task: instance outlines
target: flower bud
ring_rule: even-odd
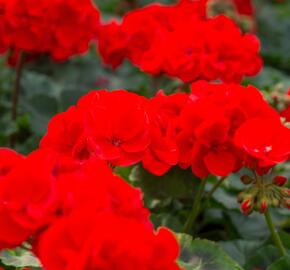
[[[264,197],[260,200],[259,205],[259,212],[261,213],[265,213],[267,209],[267,201],[265,197]]]
[[[242,203],[241,206],[241,210],[243,214],[248,215],[253,211],[254,206],[253,202],[253,198],[251,197],[246,198]]]
[[[244,192],[240,192],[237,197],[237,201],[238,203],[242,203],[243,199],[244,201],[245,193]]]
[[[280,201],[280,200],[274,197],[272,199],[271,197],[270,203],[272,207],[280,207],[281,202]]]
[[[290,198],[290,189],[287,188],[283,188],[281,191],[281,193],[284,197],[289,198]]]
[[[290,199],[287,199],[283,200],[283,203],[284,207],[288,208],[289,210],[290,208]]]
[[[243,184],[247,185],[252,183],[254,180],[254,179],[247,175],[244,175],[240,177],[240,181],[241,180]]]
[[[287,182],[287,178],[285,176],[277,175],[279,176],[275,176],[273,180],[273,184],[277,185],[278,186],[284,186]]]

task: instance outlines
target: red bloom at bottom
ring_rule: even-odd
[[[180,269],[175,262],[179,252],[178,244],[172,233],[166,229],[162,228],[155,234],[153,230],[135,220],[109,214],[103,214],[95,215],[87,210],[81,209],[67,218],[61,220],[45,232],[39,241],[38,250],[39,257],[46,270],[92,270],[96,269],[101,270],[115,269],[122,270],[176,270]]]

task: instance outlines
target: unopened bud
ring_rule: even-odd
[[[244,201],[245,193],[244,192],[240,192],[237,197],[237,201],[238,203],[242,203],[243,199]]]
[[[247,175],[244,175],[240,177],[240,181],[241,180],[243,184],[247,185],[252,183],[254,180],[254,179]]]
[[[290,199],[287,199],[283,200],[283,206],[289,209],[290,209]]]
[[[272,197],[270,203],[272,207],[280,207],[281,202],[280,201],[279,199],[273,197],[273,199]]]
[[[273,184],[277,185],[278,186],[284,186],[287,182],[287,178],[285,176],[277,175],[279,176],[275,176],[273,180]]]
[[[249,215],[253,210],[254,206],[252,197],[249,197],[243,201],[241,205],[241,211],[244,213],[242,214]]]
[[[287,198],[290,198],[290,189],[286,188],[283,188],[281,191],[282,195]]]
[[[261,213],[265,213],[267,209],[267,202],[266,198],[262,198],[259,203],[260,203],[259,208],[259,212]]]

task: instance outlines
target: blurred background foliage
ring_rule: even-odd
[[[10,119],[10,100],[14,77],[14,70],[6,66],[4,57],[0,59],[0,146],[8,146],[10,134],[16,134],[17,139],[16,150],[25,154],[35,149],[46,130],[47,124],[50,118],[57,113],[65,110],[91,89],[126,89],[150,97],[154,95],[158,89],[163,88],[167,93],[171,93],[180,85],[179,81],[166,78],[153,79],[128,63],[116,70],[103,66],[94,45],[88,54],[80,57],[75,57],[64,63],[55,63],[44,57],[26,65],[21,82],[21,98],[19,110],[19,116],[16,123],[12,123]],[[290,268],[280,268],[281,261],[275,264],[273,268],[266,268],[279,258],[276,250],[271,243],[266,225],[262,215],[256,214],[246,217],[240,213],[236,197],[243,187],[240,183],[238,175],[233,175],[226,180],[223,185],[214,195],[202,212],[194,227],[194,231],[199,237],[217,241],[224,250],[243,267],[250,270],[281,269],[285,270]],[[290,0],[283,1],[256,0],[256,30],[262,45],[261,53],[264,59],[265,67],[257,77],[244,79],[243,85],[252,84],[260,88],[270,100],[275,93],[285,92],[290,85]],[[144,192],[145,202],[152,212],[152,220],[156,226],[163,225],[167,226],[178,232],[181,231],[193,201],[194,191],[198,187],[200,180],[194,178],[190,171],[182,171],[175,168],[163,177],[154,177],[138,166],[133,168],[116,168],[116,172],[136,186],[141,187]],[[104,20],[108,20],[113,16],[121,16],[126,11],[154,2],[149,0],[94,0],[102,12]],[[279,227],[283,229],[281,236],[286,247],[290,250],[290,219],[288,210],[273,211],[274,218]],[[207,188],[210,189],[216,180],[212,178]],[[162,3],[174,3],[169,0],[163,0]],[[285,167],[280,169],[286,174]]]

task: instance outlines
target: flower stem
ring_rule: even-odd
[[[204,192],[207,180],[206,178],[201,180],[201,183],[195,197],[191,212],[190,213],[184,227],[183,231],[184,233],[188,233],[192,227],[199,213],[200,209],[201,202],[202,196]]]
[[[25,54],[23,51],[20,51],[16,66],[16,74],[14,87],[12,95],[12,101],[11,116],[12,120],[14,120],[15,121],[17,117],[18,104],[20,93],[20,83],[23,67],[24,66]]]
[[[16,66],[16,73],[14,86],[12,94],[11,107],[11,120],[15,122],[17,118],[18,113],[18,107],[20,92],[20,88],[21,77],[25,60],[25,54],[22,50],[21,52],[20,50]],[[15,134],[12,134],[10,137],[10,146],[13,147],[14,147],[15,143]]]
[[[207,205],[207,203],[208,203],[210,199],[218,188],[220,187],[226,178],[227,177],[221,177],[223,178],[219,179],[208,193],[206,197],[206,200],[205,205]]]
[[[265,217],[267,224],[272,236],[272,238],[278,249],[281,256],[285,256],[286,255],[286,251],[280,238],[279,234],[278,234],[274,224],[271,216],[269,210],[267,210],[264,215],[265,215]]]

